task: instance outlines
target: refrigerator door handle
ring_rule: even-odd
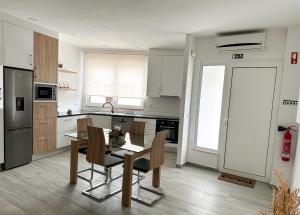
[[[33,127],[21,127],[19,128],[9,128],[8,131],[14,131],[21,130],[30,129]]]

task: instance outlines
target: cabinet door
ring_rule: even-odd
[[[51,152],[55,150],[56,146],[56,134],[50,134],[52,135],[40,136],[36,137],[33,141],[33,154],[39,154]]]
[[[7,66],[33,70],[33,31],[28,30],[26,29],[9,23],[3,22],[3,33],[4,61],[4,65]]]
[[[34,35],[34,81],[37,82],[52,83],[56,84],[57,83],[58,63],[58,40],[54,38],[35,32]]]
[[[55,102],[34,102],[33,105],[33,118],[34,120],[41,119],[49,119],[56,118],[57,116],[57,103]]]
[[[91,116],[93,124],[94,127],[105,128],[110,129],[111,127],[111,116]]]
[[[164,96],[173,96],[180,97],[181,95],[182,84],[183,66],[183,56],[163,56],[162,63],[161,85],[161,92],[160,94]]]
[[[67,132],[67,133],[71,131],[76,131],[77,129],[77,119],[79,119],[79,116],[72,116],[68,117],[62,117],[57,119],[57,132]]]
[[[162,66],[162,56],[158,55],[149,55],[148,64],[148,70],[147,89],[147,96],[152,97],[159,97],[160,95],[161,78]]]

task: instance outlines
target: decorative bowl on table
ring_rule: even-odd
[[[120,147],[124,145],[126,143],[125,138],[126,132],[122,131],[123,130],[113,129],[109,134],[109,142],[112,147]]]

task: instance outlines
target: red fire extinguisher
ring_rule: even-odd
[[[290,159],[291,155],[291,145],[292,135],[290,131],[296,131],[296,130],[292,128],[296,126],[292,126],[288,127],[281,130],[285,130],[285,134],[284,132],[283,137],[282,154],[282,159],[283,161],[287,161],[287,163]]]

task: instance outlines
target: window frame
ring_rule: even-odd
[[[146,87],[145,92],[147,95],[147,85],[148,69],[147,71],[148,65],[148,53],[144,51],[140,51],[120,50],[109,50],[87,49],[83,49],[82,61],[84,62],[84,53],[92,53],[111,54],[122,54],[127,55],[125,54],[132,55],[130,54],[137,55],[145,55],[146,59],[145,65],[146,73],[146,79],[145,83]],[[122,109],[137,110],[144,110],[144,101],[146,97],[146,95],[145,94],[145,98],[140,98],[141,100],[141,106],[122,105],[118,105],[116,97],[106,97],[106,101],[108,102],[108,101],[112,103],[115,109],[116,108]],[[86,95],[84,91],[83,100],[85,101],[83,102],[85,107],[103,107],[101,106],[105,103],[91,103],[90,101],[90,97],[93,96],[100,96],[98,95]],[[86,76],[85,72],[83,72],[83,89],[85,89],[85,82]]]
[[[139,110],[144,110],[144,99],[140,98],[141,102],[141,104],[140,106],[126,105],[119,105],[118,102],[118,98],[116,97],[106,97],[106,102],[111,102],[113,104],[114,108],[124,109]],[[85,95],[85,106],[88,107],[103,107],[101,106],[105,103],[92,103],[90,102],[91,96],[89,95]],[[98,95],[93,95],[96,96]]]
[[[199,81],[197,85],[198,88],[197,93],[197,98],[196,111],[195,130],[195,134],[194,139],[193,150],[198,151],[199,151],[211,154],[219,154],[220,152],[220,145],[222,136],[221,135],[221,120],[223,116],[223,111],[224,103],[225,99],[226,75],[228,69],[228,65],[226,63],[218,62],[208,62],[206,63],[201,63],[200,66]],[[220,120],[220,125],[218,143],[218,148],[217,150],[209,148],[203,147],[197,145],[198,137],[198,123],[200,107],[200,99],[202,83],[203,71],[203,67],[205,67],[206,66],[224,66],[224,80],[223,89],[222,100],[221,105],[222,105],[221,109]]]

